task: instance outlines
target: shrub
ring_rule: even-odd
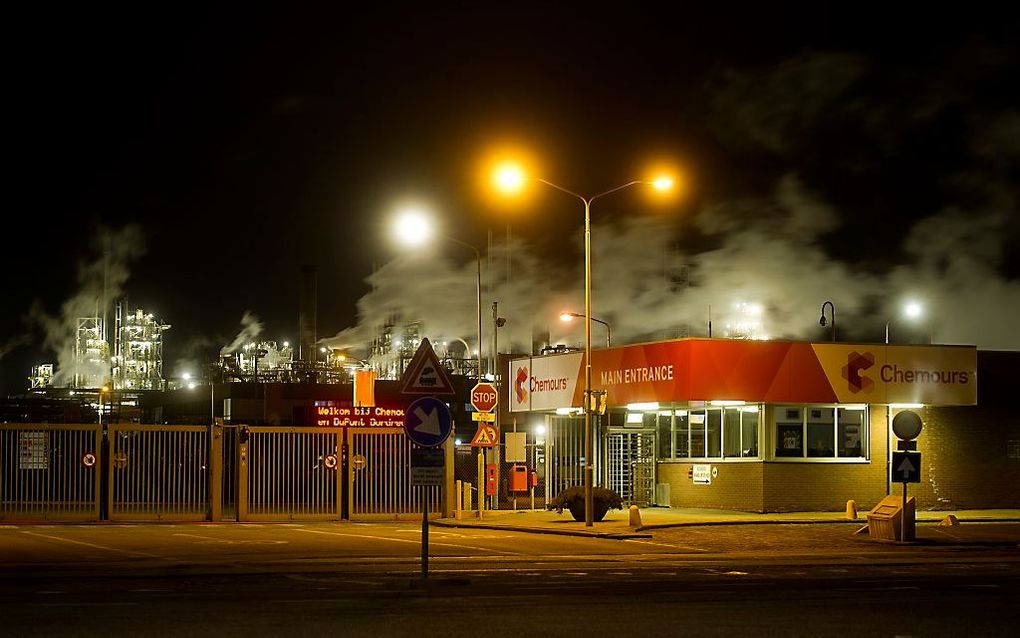
[[[575,521],[585,521],[585,491],[583,486],[573,486],[563,491],[547,505],[548,509],[555,509],[558,513],[562,513],[564,509],[569,510]],[[621,497],[613,491],[605,488],[594,486],[592,490],[593,510],[593,521],[601,521],[609,509],[622,509],[623,505]]]

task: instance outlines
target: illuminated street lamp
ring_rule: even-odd
[[[606,340],[606,345],[607,349],[611,347],[611,328],[608,323],[593,316],[591,320],[605,326],[607,331]],[[583,318],[584,315],[572,312],[564,312],[560,314],[560,319],[565,322],[570,322],[575,318]]]
[[[903,317],[913,320],[920,318],[923,314],[923,306],[919,303],[915,301],[911,301],[904,306],[903,313]],[[895,317],[886,322],[885,328],[885,343],[890,344],[890,334],[889,330],[891,324],[899,319],[899,317]],[[931,334],[929,330],[929,345],[932,341]]]
[[[826,325],[825,309],[828,305],[830,309],[830,317],[832,336],[832,341],[836,342],[836,326],[834,304],[830,301],[825,301],[821,307],[821,316],[819,320],[820,326],[825,327]]]
[[[593,526],[593,500],[592,496],[593,478],[593,436],[590,405],[592,385],[591,340],[591,229],[590,214],[591,204],[597,199],[639,184],[648,185],[663,193],[673,188],[673,178],[661,176],[653,180],[633,180],[603,192],[587,197],[544,179],[536,177],[528,177],[521,166],[511,163],[505,163],[496,167],[492,177],[496,187],[504,193],[513,194],[522,190],[529,179],[546,185],[574,197],[582,203],[584,208],[585,288],[585,379],[584,402],[585,426],[585,461],[584,476],[585,498],[585,525],[589,527]]]
[[[394,230],[399,240],[403,243],[410,246],[420,246],[429,240],[434,234],[431,224],[426,214],[421,209],[414,208],[401,211],[396,220]],[[476,300],[477,322],[477,378],[480,383],[482,379],[482,324],[481,301],[481,259],[479,250],[473,245],[445,235],[437,235],[442,239],[469,248],[474,252],[476,259]]]

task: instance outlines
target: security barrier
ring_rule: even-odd
[[[241,521],[388,519],[421,515],[421,492],[427,489],[430,514],[453,514],[447,496],[453,484],[452,440],[447,447],[447,476],[442,486],[420,487],[411,486],[410,443],[401,428],[342,429],[332,428],[109,424],[104,428],[97,424],[0,424],[0,521],[224,520],[224,516]]]
[[[339,463],[342,431],[335,428],[258,427],[240,430],[242,440],[239,449],[241,460],[238,467],[241,474],[238,502],[238,520],[336,520],[341,518],[339,495],[342,491]]]
[[[109,520],[202,520],[207,517],[209,508],[209,426],[152,426],[129,424],[112,424],[108,429],[110,455],[108,464]]]
[[[421,509],[420,495],[422,489],[428,490],[429,513],[442,513],[442,488],[438,486],[424,488],[412,487],[410,479],[410,456],[411,444],[401,428],[374,428],[367,431],[349,430],[350,478],[350,492],[349,509],[351,518],[394,518],[401,514],[420,515]]]
[[[101,430],[97,424],[70,425],[56,424],[0,424],[0,520],[32,521],[37,520],[98,520],[100,516],[100,472],[98,462],[101,444]]]

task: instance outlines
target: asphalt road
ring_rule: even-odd
[[[414,524],[303,523],[299,524],[9,525],[0,527],[0,635],[351,635],[595,635],[641,633],[704,635],[1011,635],[1020,617],[1020,524],[982,525],[979,543],[958,530],[925,529],[924,540],[932,533],[959,536],[912,546],[874,544],[845,525],[784,525],[680,528],[656,531],[652,539],[615,540],[527,534],[494,530],[430,529],[431,580],[423,586],[419,575],[420,527]]]

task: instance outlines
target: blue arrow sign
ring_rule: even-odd
[[[898,482],[907,483],[920,483],[921,461],[921,454],[909,452],[893,452],[893,456],[891,468],[892,475],[892,479]]]
[[[405,414],[404,425],[405,433],[411,441],[422,447],[435,447],[441,445],[450,435],[452,431],[452,419],[449,409],[443,401],[432,397],[423,397],[412,402],[408,407]]]

